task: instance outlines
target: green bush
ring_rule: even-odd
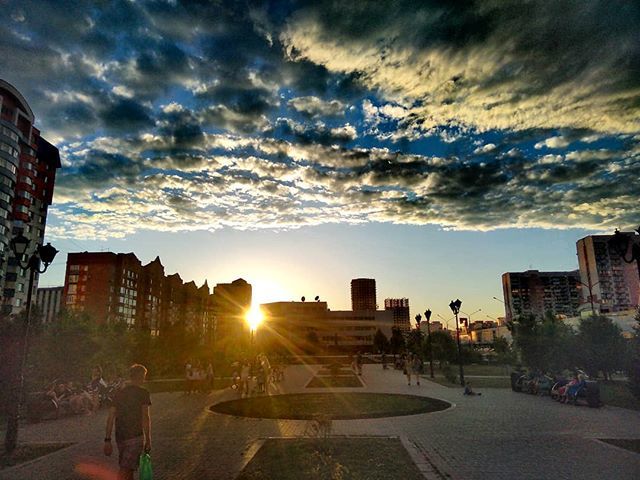
[[[451,365],[447,363],[442,366],[441,370],[445,378],[451,383],[457,383],[458,377]]]

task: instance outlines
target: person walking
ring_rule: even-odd
[[[403,373],[407,376],[408,386],[412,385],[411,384],[412,366],[412,354],[406,354],[405,359],[404,357]]]
[[[422,361],[418,354],[414,354],[412,362],[411,367],[412,372],[415,377],[417,386],[420,386],[420,375],[422,371]]]
[[[240,376],[240,392],[241,396],[249,396],[250,390],[250,384],[249,386],[251,368],[248,360],[244,360],[241,367]]]
[[[206,374],[207,385],[210,392],[214,389],[214,373],[213,366],[211,362],[210,361],[207,365]]]
[[[119,467],[118,480],[134,480],[134,472],[138,469],[140,455],[144,452],[151,453],[151,430],[150,409],[151,403],[149,391],[142,387],[148,370],[143,365],[135,364],[130,367],[130,380],[115,396],[113,404],[110,408],[107,420],[103,451],[106,456],[111,456],[113,449],[111,435],[115,422],[115,433],[119,456]]]

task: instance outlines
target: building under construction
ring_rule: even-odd
[[[392,298],[387,298],[384,303],[386,311],[393,311],[394,328],[397,327],[404,333],[409,331],[411,327],[410,322],[409,303],[409,299],[405,298],[396,299]]]

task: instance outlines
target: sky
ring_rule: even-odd
[[[116,0],[110,2],[0,0],[8,15],[0,26],[0,76],[21,90],[33,109],[42,135],[60,148],[62,161],[47,224],[47,238],[63,252],[41,284],[62,283],[65,252],[83,250],[134,251],[144,262],[160,256],[168,272],[211,285],[242,277],[253,283],[258,301],[288,300],[319,295],[334,309],[349,308],[349,280],[356,277],[376,277],[380,305],[386,297],[409,297],[415,314],[427,307],[448,318],[447,303],[459,296],[467,313],[481,308],[489,315],[502,316],[500,276],[504,271],[576,269],[575,241],[585,235],[635,227],[640,223],[640,38],[640,5],[626,1],[445,1],[299,2]]]

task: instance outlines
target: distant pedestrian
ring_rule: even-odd
[[[190,360],[189,359],[185,365],[184,374],[185,372],[185,390],[187,394],[191,393],[193,390],[193,367]]]
[[[130,368],[130,380],[115,396],[113,404],[110,408],[107,420],[103,451],[106,456],[110,456],[113,451],[111,436],[115,421],[115,432],[119,455],[119,467],[118,480],[134,480],[134,473],[138,467],[140,455],[144,452],[149,453],[151,449],[150,420],[150,409],[151,403],[149,391],[142,387],[148,370],[143,365],[135,364]]]
[[[412,355],[407,353],[404,357],[403,368],[403,373],[406,375],[409,387],[411,385],[412,363]]]
[[[206,373],[206,377],[208,386],[210,391],[214,389],[214,372],[213,367],[211,362],[209,362],[207,366]]]
[[[357,373],[358,375],[362,375],[362,365],[363,361],[361,352],[358,352],[356,356],[356,365]]]
[[[420,386],[420,375],[422,371],[422,361],[418,354],[414,354],[413,359],[411,363],[411,371],[414,376],[415,376],[416,382],[417,385]]]
[[[248,396],[250,391],[249,388],[250,369],[250,365],[248,360],[244,360],[241,367],[240,374],[240,394]]]

